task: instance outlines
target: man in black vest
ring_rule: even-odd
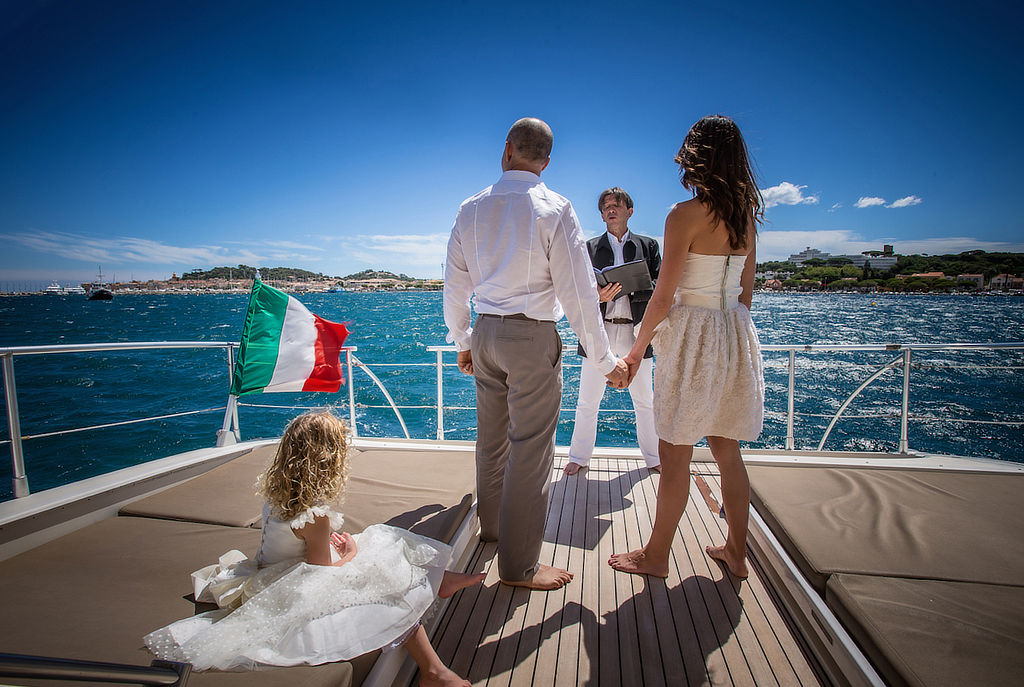
[[[628,229],[628,221],[633,213],[633,200],[623,189],[616,187],[603,191],[597,205],[607,228],[606,234],[588,240],[587,245],[592,264],[598,269],[642,259],[646,261],[652,280],[657,280],[661,263],[659,246],[655,239],[635,234]],[[569,451],[569,461],[563,471],[572,476],[589,463],[596,441],[597,417],[607,380],[587,358],[585,349],[581,345],[577,350],[583,361],[574,429]],[[642,291],[620,296],[621,284],[611,283],[599,290],[600,309],[613,353],[620,357],[628,353],[635,340],[634,327],[640,324],[652,291]],[[652,380],[653,352],[649,346],[645,357],[629,388],[635,412],[638,441],[647,468],[659,470],[658,441],[654,425]]]

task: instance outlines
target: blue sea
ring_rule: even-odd
[[[16,357],[15,368],[23,436],[224,406],[230,381],[224,350],[177,350]],[[752,313],[763,344],[1005,343],[1024,341],[1024,297],[998,295],[756,294]],[[911,450],[1024,461],[1024,350],[915,353],[911,384],[909,443]],[[248,296],[163,294],[159,295],[119,295],[111,302],[89,302],[84,297],[0,296],[0,346],[142,341],[238,341]],[[356,354],[381,380],[400,407],[412,438],[436,437],[436,356],[425,347],[445,344],[440,292],[348,293],[299,296],[312,311],[328,319],[351,323],[348,343],[359,347]],[[37,491],[128,465],[214,444],[224,411],[212,410],[200,414],[24,441],[29,487]],[[850,393],[898,353],[888,352],[798,353],[796,376],[796,447],[815,449],[831,417]],[[853,401],[829,436],[825,449],[894,451],[898,447],[902,372],[888,370]],[[348,388],[338,393],[245,395],[239,414],[243,440],[277,436],[301,407],[331,405],[348,418]],[[787,354],[766,352],[766,422],[761,438],[749,447],[783,447],[785,438],[788,379]],[[448,353],[444,373],[446,438],[474,439],[473,382],[454,368],[454,353]],[[354,378],[359,433],[364,436],[402,436],[399,422],[369,377],[357,368]],[[598,445],[627,446],[636,444],[628,393],[608,390],[599,424]],[[579,371],[575,336],[564,320],[559,325],[565,344],[563,408],[574,408]],[[0,499],[11,498],[9,445],[5,444],[0,467]],[[569,444],[573,417],[570,409],[561,414],[557,444]]]

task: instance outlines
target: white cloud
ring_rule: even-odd
[[[817,204],[820,200],[818,196],[803,196],[803,189],[808,187],[805,185],[799,186],[785,181],[776,186],[765,189],[761,189],[765,209],[781,205]]]
[[[417,235],[366,235],[349,237],[351,244],[350,257],[368,265],[393,271],[403,271],[408,273],[412,270],[422,272],[423,268],[430,268],[430,274],[440,274],[440,265],[445,262],[447,243],[450,235],[447,231],[429,234]]]
[[[885,199],[878,197],[862,197],[853,205],[857,208],[863,208],[875,206],[882,206],[886,203]]]
[[[830,213],[834,212],[838,209],[843,207],[841,203],[835,203],[829,208],[828,212]]]
[[[898,208],[907,207],[920,204],[922,203],[922,199],[916,195],[911,195],[899,199],[890,204],[886,205],[887,208]]]

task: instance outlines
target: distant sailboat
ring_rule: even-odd
[[[99,300],[108,301],[113,299],[113,292],[108,288],[103,279],[101,268],[99,268],[97,282],[91,286],[88,292],[88,300]]]

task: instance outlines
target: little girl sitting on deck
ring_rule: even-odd
[[[252,560],[235,550],[221,557],[220,563],[193,573],[197,601],[215,601],[221,609],[181,620],[145,636],[145,644],[160,658],[192,663],[196,669],[251,669],[260,665],[318,664],[349,659],[379,648],[403,645],[419,666],[421,686],[470,685],[442,664],[419,621],[438,596],[446,598],[465,587],[482,582],[484,575],[454,573],[444,570],[452,552],[449,545],[386,525],[372,525],[359,535],[334,532],[342,526],[343,516],[329,507],[342,493],[348,474],[346,425],[330,412],[312,412],[295,418],[285,431],[273,463],[259,479],[259,490],[265,498],[260,548]]]

